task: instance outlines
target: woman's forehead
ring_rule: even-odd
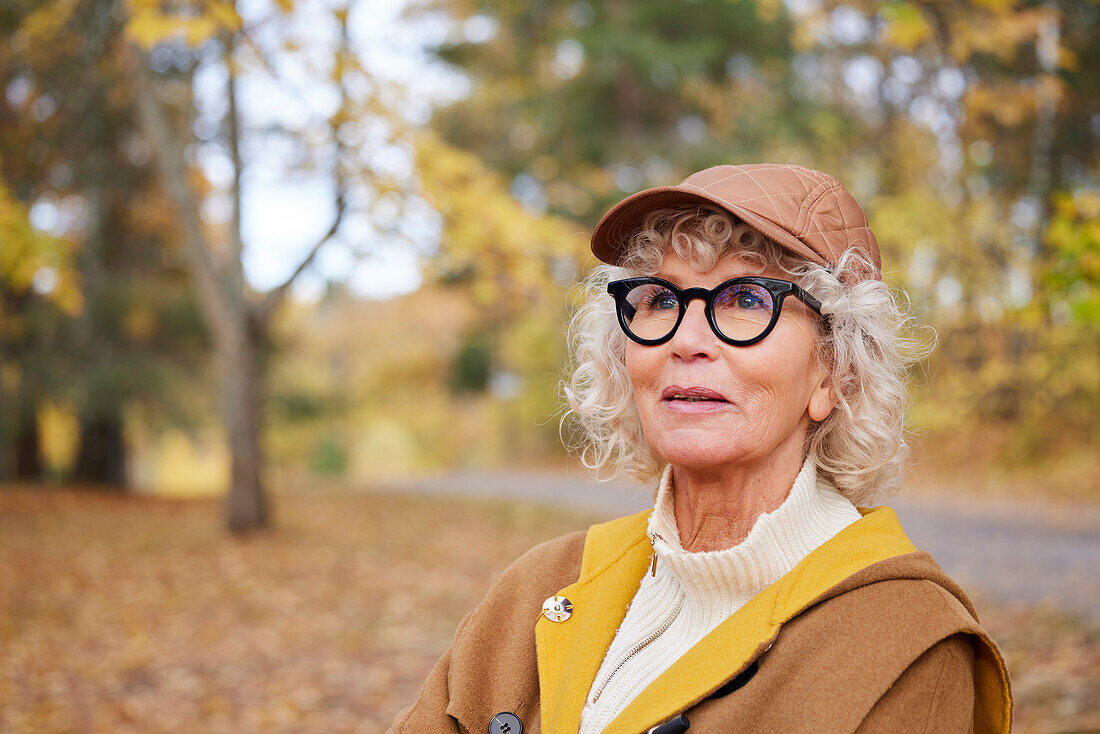
[[[698,265],[670,251],[665,256],[660,267],[655,274],[681,287],[711,287],[730,279],[745,276],[783,277],[782,273],[765,265],[765,259],[756,253],[736,252],[723,256],[710,269],[700,269]]]

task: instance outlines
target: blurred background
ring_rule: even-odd
[[[1100,5],[1093,0],[939,2],[798,0],[431,0],[4,0],[0,27],[0,731],[381,731],[414,693],[461,618],[503,566],[538,541],[646,505],[646,489],[594,484],[567,453],[558,382],[568,372],[564,328],[591,258],[586,237],[604,209],[628,194],[721,162],[793,162],[834,173],[866,208],[882,249],[886,280],[905,294],[917,319],[938,332],[938,350],[912,373],[915,463],[898,511],[916,539],[972,590],[1015,675],[1018,731],[1100,731],[1100,231]]]

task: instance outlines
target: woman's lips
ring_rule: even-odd
[[[693,413],[710,412],[723,409],[728,404],[728,400],[719,392],[700,386],[671,386],[662,391],[662,403],[672,411],[683,413]]]
[[[728,402],[725,397],[721,393],[705,387],[699,386],[688,386],[688,387],[673,385],[664,389],[662,393],[662,399],[668,400],[679,399],[689,400],[693,399],[712,400],[724,402]]]

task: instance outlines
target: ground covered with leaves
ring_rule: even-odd
[[[0,488],[0,731],[20,733],[89,732],[381,732],[398,709],[410,701],[436,658],[448,645],[455,625],[509,561],[537,542],[586,525],[592,518],[525,504],[334,490],[279,495],[276,529],[240,540],[224,534],[217,502],[175,501],[56,489]],[[1017,732],[1062,732],[1100,730],[1100,620],[1074,619],[1051,610],[1018,608],[977,598],[984,622],[1003,647],[1015,680]]]

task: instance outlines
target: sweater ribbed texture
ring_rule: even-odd
[[[595,734],[601,731],[646,687],[693,646],[758,593],[794,568],[804,557],[861,516],[854,506],[818,475],[812,462],[807,458],[783,504],[771,512],[759,516],[744,541],[726,550],[690,553],[682,548],[674,513],[671,467],[666,467],[647,529],[657,558],[655,568],[646,573],[594,681],[582,712],[580,734]]]

